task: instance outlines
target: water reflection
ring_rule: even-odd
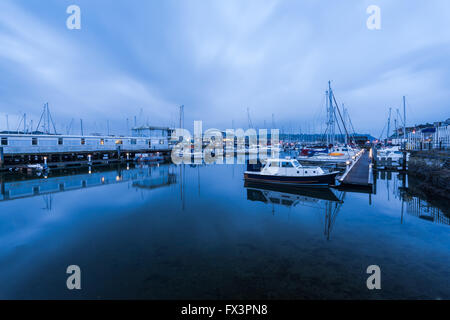
[[[392,172],[378,172],[376,186],[371,194],[324,188],[289,188],[243,182],[245,166],[209,165],[166,165],[138,167],[140,166],[95,168],[62,172],[51,171],[47,177],[1,176],[0,227],[0,298],[123,298],[178,299],[325,298],[450,298],[449,286],[443,280],[448,279],[450,237],[445,209],[413,193],[414,186],[407,176]],[[65,268],[71,264],[80,264],[86,277],[83,292],[75,293],[65,288]],[[380,265],[383,273],[383,290],[377,292],[366,290],[366,267],[372,264]],[[51,214],[37,214],[38,210],[51,211]]]
[[[152,189],[170,185],[176,183],[176,176],[173,166],[165,165],[129,165],[125,166],[111,166],[96,168],[75,169],[71,170],[51,171],[49,175],[40,177],[36,176],[30,176],[4,175],[0,176],[0,201],[7,201],[24,198],[42,196],[45,206],[43,209],[50,211],[52,207],[53,194],[62,192],[120,183],[131,182],[133,187],[144,189]]]
[[[323,213],[324,221],[324,234],[329,241],[329,239],[338,214],[341,207],[344,202],[345,192],[336,191],[329,188],[299,188],[284,186],[277,186],[266,184],[260,184],[246,181],[245,186],[247,193],[247,199],[251,201],[259,201],[272,206],[272,212],[274,215],[276,206],[284,206],[289,208],[298,207],[308,207],[316,209]]]
[[[416,187],[417,182],[412,178],[407,175],[408,174],[389,171],[379,171],[376,176],[377,183],[384,182],[388,201],[393,197],[396,200],[401,201],[401,223],[404,223],[404,214],[406,214],[427,221],[441,224],[450,225],[450,212],[447,201],[444,199],[440,200],[435,198],[431,200]]]

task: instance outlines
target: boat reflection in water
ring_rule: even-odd
[[[173,167],[166,165],[129,165],[127,166],[113,166],[90,168],[55,171],[51,171],[48,176],[33,177],[27,176],[12,176],[6,175],[0,176],[0,201],[5,201],[38,196],[43,196],[47,207],[51,207],[51,194],[80,189],[120,183],[131,182],[133,187],[149,189],[170,185],[176,182],[176,175],[172,171]]]
[[[324,234],[329,241],[331,233],[339,211],[344,201],[345,196],[345,192],[337,192],[329,188],[315,188],[301,187],[279,186],[245,181],[244,185],[247,191],[247,199],[253,201],[258,201],[267,204],[271,204],[274,212],[275,205],[288,207],[305,206],[318,208],[325,212],[324,229]]]

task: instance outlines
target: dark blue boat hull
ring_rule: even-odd
[[[254,182],[275,184],[282,185],[289,185],[293,186],[300,185],[311,185],[324,186],[335,185],[335,180],[338,173],[339,172],[335,172],[328,174],[313,176],[302,177],[286,176],[264,175],[247,172],[243,175],[245,180]]]

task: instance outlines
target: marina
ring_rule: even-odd
[[[164,319],[299,319],[311,300],[353,300],[354,305],[366,300],[450,300],[450,144],[449,85],[450,1],[438,0],[411,4],[407,1],[329,1],[231,0],[148,1],[94,0],[70,4],[65,1],[0,0],[0,255],[0,300],[38,300],[39,307],[46,300],[145,300],[146,313]],[[329,311],[342,306],[347,317],[350,305],[338,301]]]
[[[85,285],[77,298],[121,298],[186,299],[193,295],[201,299],[220,299],[247,297],[258,299],[308,298],[325,299],[350,299],[354,298],[403,299],[408,298],[441,299],[450,297],[449,287],[445,281],[450,263],[448,205],[429,202],[412,194],[408,176],[393,172],[378,171],[374,181],[375,189],[371,195],[327,188],[289,188],[248,183],[242,180],[246,165],[188,165],[154,164],[147,167],[109,167],[90,173],[86,170],[57,174],[51,171],[48,177],[19,180],[17,175],[1,176],[8,201],[0,201],[1,240],[0,255],[0,297],[44,299],[72,297],[74,293],[58,283],[65,282],[65,273],[59,271],[73,261],[78,261],[86,276]],[[383,267],[384,288],[374,294],[359,283],[366,280],[361,270],[374,261]],[[34,260],[33,268],[29,268],[30,256]],[[114,275],[114,284],[109,280]]]

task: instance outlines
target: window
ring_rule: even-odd
[[[105,141],[104,139],[100,139],[100,145],[104,145]]]
[[[272,167],[279,167],[279,162],[273,161],[272,161],[269,166]]]
[[[36,138],[32,138],[32,145],[38,145],[38,139]]]
[[[132,145],[136,145],[136,139],[131,139],[131,141],[130,141]]]
[[[293,166],[291,162],[283,162],[282,165],[283,168],[292,168]]]
[[[149,138],[147,141],[148,143],[149,148],[151,145],[151,140]]]
[[[159,141],[160,145],[163,145],[164,144],[164,140],[162,139]]]
[[[120,139],[119,139],[115,141],[115,144],[122,145],[123,143],[124,142]]]
[[[63,145],[63,138],[58,138],[58,145]]]
[[[81,138],[81,145],[85,145],[85,139],[83,138]]]
[[[1,140],[1,145],[8,145],[8,138],[6,137],[2,137]]]

